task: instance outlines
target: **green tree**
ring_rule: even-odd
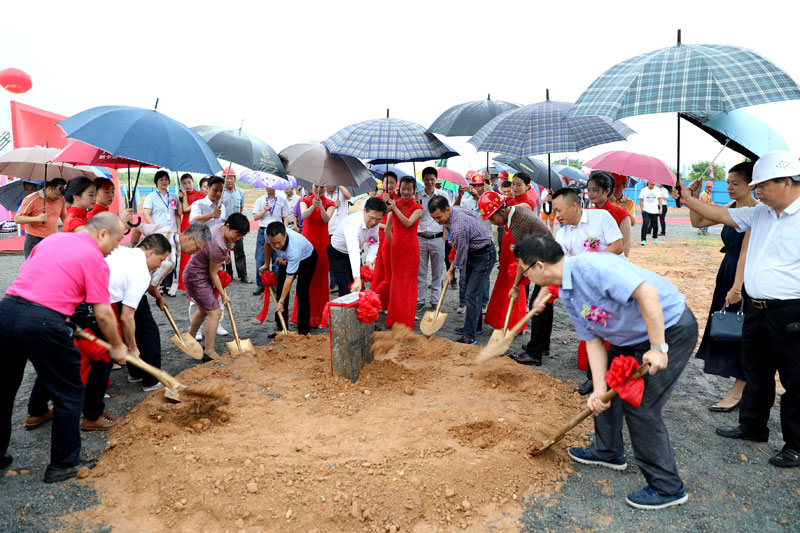
[[[718,164],[714,164],[714,176],[712,178],[709,166],[711,162],[709,161],[698,161],[691,164],[689,176],[683,176],[683,179],[687,179],[693,181],[700,179],[709,180],[725,180],[727,177],[726,171],[724,166]]]
[[[554,165],[561,165],[570,166],[580,170],[582,169],[584,161],[576,158],[564,158],[559,160],[551,162]]]

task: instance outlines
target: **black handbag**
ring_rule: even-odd
[[[728,313],[725,308],[712,314],[711,318],[710,335],[711,339],[737,342],[742,340],[742,331],[744,318],[743,307],[744,302],[743,299],[739,309],[736,313]]]

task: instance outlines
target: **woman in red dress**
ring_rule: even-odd
[[[588,182],[587,186],[587,190],[590,201],[594,204],[595,208],[603,209],[609,212],[617,223],[622,234],[623,238],[623,254],[627,257],[629,254],[631,239],[631,222],[628,210],[609,201],[609,197],[613,192],[615,181],[609,174],[603,171],[593,173]]]
[[[413,330],[417,300],[417,281],[419,269],[420,253],[417,229],[423,206],[415,200],[416,184],[414,177],[404,176],[400,181],[400,198],[387,200],[390,211],[385,230],[392,243],[391,248],[391,266],[392,278],[390,288],[389,306],[385,326],[390,327],[396,323],[402,324]]]
[[[88,213],[94,206],[96,195],[96,187],[93,181],[85,177],[78,177],[71,180],[68,184],[64,194],[64,198],[67,203],[72,205],[66,209],[67,213],[66,219],[63,222],[62,232],[74,232],[79,228],[86,225]]]
[[[384,215],[379,227],[379,250],[376,258],[373,281],[369,288],[380,296],[382,309],[388,310],[389,306],[391,277],[391,243],[390,239],[386,237],[385,230],[391,208]],[[394,172],[389,171],[384,174],[383,180],[384,194],[380,197],[385,201],[398,198],[395,192],[397,184],[397,177]]]
[[[184,231],[190,226],[189,219],[191,210],[191,206],[194,202],[205,198],[205,194],[194,188],[194,178],[189,174],[184,174],[181,178],[181,189],[179,192],[179,200],[182,204],[183,212],[181,220],[180,232]],[[183,282],[183,272],[191,256],[190,254],[186,254],[181,251],[178,282],[178,289],[186,291]]]
[[[300,210],[303,220],[302,235],[309,240],[318,254],[318,258],[309,291],[310,305],[310,316],[309,325],[313,328],[320,326],[324,308],[329,299],[328,277],[329,263],[326,249],[329,243],[328,222],[333,215],[335,208],[335,203],[324,196],[324,192],[318,185],[313,185],[312,194],[300,199]],[[296,295],[292,309],[291,322],[297,324],[297,300]]]

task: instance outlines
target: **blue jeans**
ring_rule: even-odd
[[[64,316],[56,312],[15,297],[7,296],[0,301],[0,364],[3,368],[0,378],[0,457],[7,453],[11,432],[11,418],[16,394],[22,382],[26,363],[29,359],[54,403],[54,415],[52,426],[50,466],[62,468],[78,465],[81,446],[80,427],[80,418],[84,400],[84,389],[80,374],[80,353],[72,342],[72,330],[66,325]]]
[[[255,253],[256,267],[256,282],[259,287],[264,288],[261,277],[258,273],[259,269],[264,265],[265,261],[264,245],[267,243],[266,228],[260,228],[258,229],[257,240],[257,245]],[[279,276],[279,267],[275,261],[276,256],[273,253],[270,267],[271,271],[275,274],[276,278]]]
[[[460,275],[459,273],[459,307],[466,307],[466,272],[464,269]],[[482,296],[482,304],[483,308],[487,307],[490,300],[490,276],[487,276],[486,279]],[[482,328],[478,327],[478,331]],[[494,248],[493,244],[491,248]]]
[[[476,336],[476,331],[481,329],[480,325],[482,320],[482,300],[495,259],[496,252],[493,245],[488,245],[484,249],[468,254],[466,264],[462,271],[466,276],[465,290],[466,306],[467,307],[463,329],[463,335],[474,340]]]

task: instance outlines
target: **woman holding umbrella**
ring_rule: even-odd
[[[65,201],[71,205],[67,209],[67,216],[63,223],[62,232],[72,232],[76,231],[87,223],[89,211],[93,209],[97,191],[95,183],[87,177],[78,177],[71,180],[68,184],[64,194]]]
[[[326,250],[329,242],[328,223],[333,215],[335,207],[334,202],[325,197],[321,187],[315,184],[312,188],[312,194],[301,199],[300,204],[301,216],[303,220],[302,235],[311,242],[318,256],[314,274],[312,278],[309,294],[310,304],[310,316],[309,323],[310,327],[320,327],[322,316],[325,305],[329,300],[328,279],[329,263]],[[297,325],[298,319],[297,312],[298,308],[295,296],[291,321]]]

